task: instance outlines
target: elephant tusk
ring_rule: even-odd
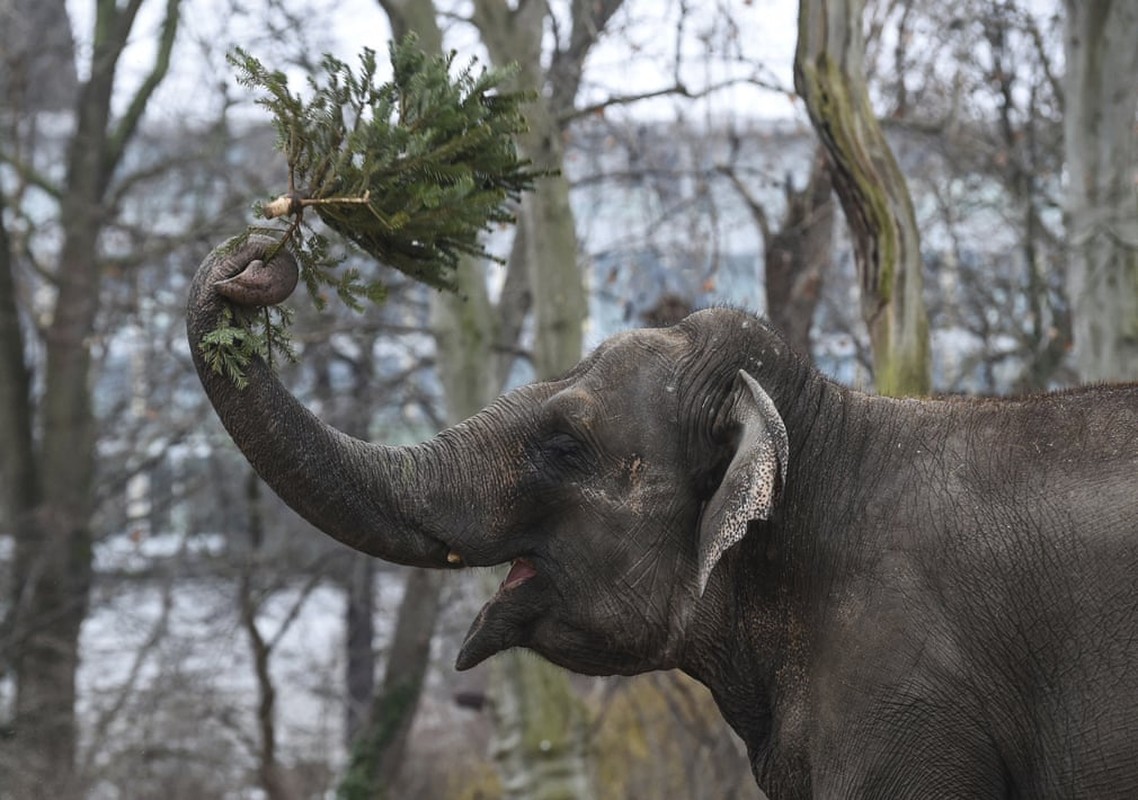
[[[449,564],[456,565],[461,565],[463,560],[460,554],[454,551],[450,551],[447,556],[446,559]]]

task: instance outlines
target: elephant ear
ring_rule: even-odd
[[[757,381],[741,369],[737,376],[731,414],[727,423],[739,431],[737,449],[718,488],[706,506],[700,524],[699,561],[699,591],[702,596],[712,571],[725,551],[745,537],[750,521],[769,519],[779,489],[786,474],[789,448],[785,425],[773,402]]]

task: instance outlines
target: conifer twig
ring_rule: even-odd
[[[514,223],[513,208],[542,174],[520,158],[513,138],[527,128],[520,109],[533,95],[498,90],[515,69],[475,69],[475,60],[452,74],[455,53],[440,58],[424,55],[413,35],[389,46],[393,79],[378,83],[375,51],[364,49],[357,70],[327,54],[322,61],[323,75],[309,77],[307,99],[291,91],[284,73],[271,70],[240,48],[228,56],[242,83],[261,92],[257,102],[269,110],[288,169],[288,191],[259,207],[260,215],[269,220],[291,218],[283,228],[250,228],[247,233],[271,234],[296,257],[301,278],[318,310],[326,304],[324,289],[332,289],[350,308],[361,310],[364,301],[380,303],[387,291],[379,274],[366,281],[357,268],[342,268],[327,238],[307,225],[304,212],[311,207],[323,223],[381,263],[436,288],[454,290],[454,271],[461,255],[492,258],[479,239],[494,225]],[[276,307],[273,317],[233,309],[201,344],[212,366],[242,385],[244,365],[253,357],[269,359],[274,349],[288,356],[287,313]]]

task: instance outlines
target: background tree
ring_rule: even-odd
[[[485,265],[470,257],[462,259],[456,273],[458,292],[431,296],[431,315],[440,381],[444,390],[447,423],[453,424],[471,415],[491,401],[500,392],[508,374],[523,319],[530,306],[528,262],[523,254],[526,235],[518,232],[507,266],[506,287],[496,304],[490,300]],[[340,789],[344,797],[384,796],[397,777],[427,667],[431,638],[441,601],[442,575],[434,572],[415,570],[409,572],[383,683],[374,701],[367,731],[353,746],[353,764]],[[407,2],[382,2],[396,38],[414,31],[427,53],[442,53],[442,37],[433,3],[423,0]],[[548,747],[542,756],[559,756],[560,748],[550,753]]]
[[[788,172],[784,180],[784,211],[777,227],[772,224],[764,202],[757,198],[739,174],[729,164],[720,167],[744,200],[760,234],[763,245],[763,271],[768,317],[798,351],[809,354],[811,350],[811,333],[816,309],[822,297],[823,284],[832,257],[834,222],[830,171],[824,152],[815,154],[805,186],[796,187],[792,173]]]
[[[6,106],[10,109],[24,109],[28,111],[64,110],[73,106],[78,83],[74,58],[74,43],[65,3],[58,0],[13,0],[0,8],[0,51],[3,55],[4,70],[0,75],[0,96],[6,97]]]
[[[1138,376],[1138,148],[1135,121],[1138,110],[1138,85],[1132,78],[1138,71],[1138,49],[1132,45],[1138,33],[1138,5],[1122,0],[1067,1],[1064,6],[1067,12],[1064,135],[1067,170],[1066,218],[1069,253],[1068,290],[1073,307],[1075,355],[1082,380],[1133,379]]]
[[[581,358],[583,325],[587,312],[583,275],[578,263],[575,218],[570,205],[568,178],[564,175],[563,126],[576,101],[582,67],[590,49],[622,1],[591,2],[576,0],[570,4],[568,39],[557,38],[548,71],[543,66],[543,43],[551,11],[545,0],[535,0],[511,6],[504,0],[475,0],[473,21],[493,62],[500,65],[513,60],[519,64],[517,88],[534,90],[541,99],[530,107],[528,133],[519,138],[519,149],[540,169],[556,172],[522,202],[521,216],[524,233],[518,243],[533,304],[533,368],[537,379],[550,379],[571,367]],[[512,650],[489,666],[495,681],[491,694],[496,727],[495,758],[501,766],[504,797],[540,800],[582,799],[594,796],[589,766],[585,709],[562,669]]]
[[[976,0],[949,6],[924,0],[871,5],[867,62],[880,119],[903,168],[917,206],[925,266],[925,293],[936,341],[933,351],[934,382],[939,391],[1005,392],[1052,388],[1070,381],[1070,316],[1065,287],[1066,259],[1060,208],[1062,201],[1062,18],[1058,5]]]
[[[88,526],[92,559],[78,652],[74,724],[80,733],[73,782],[95,794],[203,800],[258,789],[270,773],[299,796],[327,795],[343,777],[342,721],[348,708],[368,709],[379,668],[423,688],[415,714],[376,714],[398,724],[378,783],[395,795],[463,800],[499,796],[502,781],[485,755],[491,728],[485,669],[455,676],[449,659],[480,591],[456,579],[444,591],[400,589],[407,575],[362,557],[352,566],[266,493],[257,499],[266,535],[252,548],[244,465],[206,407],[187,361],[180,321],[185,279],[218,237],[245,224],[250,199],[280,188],[281,169],[254,156],[272,152],[271,137],[232,86],[206,92],[225,75],[225,36],[205,36],[194,13],[185,17],[178,47],[198,45],[189,58],[175,58],[164,92],[190,62],[207,66],[193,82],[206,110],[184,105],[167,121],[158,90],[99,200],[96,322],[87,337],[95,480]],[[589,288],[589,337],[594,342],[656,310],[660,321],[682,308],[725,302],[760,308],[764,280],[772,317],[786,310],[771,249],[783,221],[818,219],[802,201],[816,144],[806,119],[763,120],[750,100],[716,101],[703,85],[774,85],[750,25],[764,5],[670,6],[627,0],[592,42],[588,14],[575,35],[571,3],[550,1],[538,73],[553,116],[575,221],[571,260]],[[870,99],[909,187],[921,235],[937,390],[994,392],[1062,385],[1074,379],[1065,272],[1064,5],[1003,0],[893,0],[867,5],[865,71]],[[517,240],[491,238],[508,268],[468,264],[464,302],[412,290],[364,317],[297,315],[301,364],[282,370],[282,380],[335,425],[375,440],[418,438],[482,405],[507,380],[524,380],[536,372],[528,314],[537,300],[528,274],[549,238],[526,242],[530,213],[524,210]],[[0,539],[0,795],[16,790],[15,708],[16,602],[32,597],[16,580],[30,550],[16,548],[18,497],[40,490],[47,332],[55,330],[66,220],[60,216],[72,114],[43,114],[26,94],[5,95],[0,142]],[[745,759],[698,687],[668,674],[629,680],[572,679],[568,685],[582,706],[597,797],[755,797]],[[288,0],[274,0],[242,19],[226,7],[218,24],[292,74],[307,74],[325,49],[350,61],[354,54],[329,32],[345,13],[320,0],[301,9]],[[871,374],[870,340],[857,309],[861,286],[839,217],[831,268],[819,285],[810,345],[820,366],[845,381]],[[461,61],[482,40],[473,5],[386,0],[383,5],[445,25]],[[164,7],[141,5],[131,40],[159,42]],[[122,119],[137,88],[118,68],[109,126]],[[484,23],[532,23],[488,4]],[[272,749],[258,712],[272,689]],[[433,640],[412,610],[440,618]],[[395,634],[402,595],[411,637]],[[46,9],[20,0],[0,13],[21,13]],[[8,16],[0,29],[7,58],[28,52],[7,46]],[[576,98],[559,106],[561,73]],[[600,13],[598,4],[578,4],[575,13]],[[79,31],[80,53],[89,53],[90,35]],[[723,63],[744,70],[724,79]]]
[[[576,256],[576,236],[566,180],[559,172],[562,165],[560,108],[552,109],[541,99],[526,109],[530,130],[519,142],[519,149],[539,169],[557,173],[541,181],[532,195],[523,198],[520,227],[509,260],[506,287],[497,306],[490,302],[483,266],[467,260],[462,266],[460,298],[438,298],[433,313],[442,380],[446,389],[448,416],[454,422],[482,407],[500,391],[510,365],[501,355],[515,352],[522,319],[534,304],[534,369],[538,377],[549,377],[566,369],[581,357],[581,327],[585,316],[584,293]],[[503,784],[507,793],[536,797],[583,797],[589,794],[582,710],[564,675],[550,665],[508,654],[509,665],[492,666],[502,678],[495,693],[499,725],[498,757],[503,766]],[[504,2],[477,2],[472,20],[495,65],[517,62],[519,69],[514,88],[541,91],[547,83],[542,64],[544,30],[549,10],[544,2],[524,3],[513,9]],[[573,104],[583,62],[592,43],[619,2],[595,4],[574,3],[568,44],[556,50],[552,97],[561,106]],[[442,39],[433,2],[382,1],[396,35],[415,30],[427,48],[442,50]]]
[[[54,294],[49,320],[42,329],[43,365],[26,361],[32,349],[17,311],[9,305],[4,311],[1,375],[7,388],[0,423],[0,448],[6,452],[6,510],[15,532],[15,583],[7,630],[16,688],[12,736],[3,744],[7,769],[19,764],[24,796],[69,797],[80,794],[75,778],[77,738],[75,675],[79,660],[79,632],[86,613],[91,577],[96,427],[89,387],[92,377],[92,337],[101,305],[102,233],[106,226],[112,187],[125,178],[117,173],[153,94],[167,73],[179,22],[179,0],[166,0],[160,40],[150,70],[116,115],[111,102],[119,85],[120,58],[130,39],[142,4],[139,0],[122,5],[106,0],[96,5],[87,78],[79,86],[74,113],[75,125],[65,156],[65,173],[61,179],[37,172],[11,148],[4,157],[59,206],[61,244],[57,263],[44,275]],[[1,263],[8,289],[16,288],[15,260],[10,249]],[[34,95],[33,87],[8,86],[9,93]],[[5,293],[5,303],[12,303],[18,292]],[[42,381],[43,392],[32,392],[33,383]]]
[[[805,104],[812,123],[831,161],[834,186],[852,236],[860,283],[862,313],[873,347],[875,384],[880,394],[926,394],[930,387],[928,324],[922,295],[923,279],[919,235],[909,190],[871,106],[865,75],[863,3],[859,0],[800,0],[798,42],[795,60],[795,88]]]

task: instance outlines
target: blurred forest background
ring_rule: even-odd
[[[522,203],[517,230],[492,231],[489,245],[507,264],[463,264],[463,299],[394,280],[390,301],[362,315],[297,307],[298,364],[283,369],[283,379],[321,417],[359,437],[400,442],[420,439],[479,408],[508,385],[561,372],[606,335],[630,326],[669,324],[692,308],[726,302],[766,313],[831,376],[872,390],[878,377],[858,255],[861,231],[847,227],[829,167],[791,73],[798,5],[794,0],[312,0],[0,0],[0,798],[484,798],[758,798],[744,752],[701,687],[675,673],[615,679],[573,678],[527,654],[507,654],[463,675],[451,668],[458,642],[497,575],[416,573],[365,559],[317,535],[263,488],[214,418],[191,367],[182,324],[187,281],[206,252],[251,221],[250,202],[280,194],[287,176],[266,117],[234,82],[224,54],[238,44],[302,85],[327,50],[349,61],[364,43],[383,53],[391,35],[415,30],[425,49],[518,64],[517,85],[540,90],[521,149],[540,166],[562,170]],[[851,10],[866,32],[861,65],[869,100],[908,187],[920,246],[911,248],[928,335],[926,370],[937,393],[1014,393],[1138,375],[1138,9],[1126,0],[867,0],[865,6],[828,0],[828,14]],[[348,254],[368,274],[383,268]]]

